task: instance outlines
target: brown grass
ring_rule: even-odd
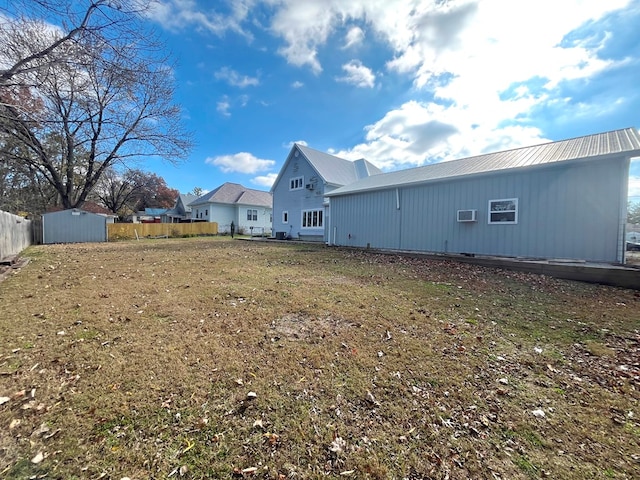
[[[26,253],[32,261],[0,284],[0,397],[9,397],[0,407],[0,478],[249,478],[492,479],[547,478],[638,478],[640,471],[640,293],[435,260],[316,246],[210,238],[31,247]],[[43,461],[31,462],[41,452]]]

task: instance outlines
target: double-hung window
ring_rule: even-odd
[[[322,208],[317,210],[306,210],[302,211],[302,228],[319,228],[323,227],[323,212]]]
[[[247,212],[247,220],[250,221],[257,221],[258,217],[257,210],[253,209],[248,209]]]
[[[301,177],[295,177],[290,179],[290,190],[298,190],[304,188],[304,177],[300,176]]]
[[[518,198],[511,198],[509,199],[505,199],[489,200],[489,215],[488,224],[517,224],[518,220]]]

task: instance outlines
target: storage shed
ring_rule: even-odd
[[[332,215],[329,227],[329,244],[410,251],[553,259],[575,259],[597,262],[624,262],[625,233],[629,163],[631,158],[640,156],[640,134],[633,127],[578,138],[456,160],[368,177],[328,193]]]
[[[114,222],[115,216],[102,214],[93,213],[82,209],[75,208],[59,211],[46,213],[42,215],[43,244],[64,243],[99,242],[107,242],[107,224]]]

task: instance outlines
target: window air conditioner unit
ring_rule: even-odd
[[[457,222],[473,222],[477,221],[477,210],[473,209],[469,209],[471,210],[458,210],[457,213]]]
[[[307,190],[312,190],[314,189],[314,185],[313,183],[309,183],[305,186]]]

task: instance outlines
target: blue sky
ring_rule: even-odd
[[[144,167],[164,177],[168,185],[185,193],[196,187],[211,190],[228,180],[268,191],[294,141],[350,159],[365,158],[387,171],[550,141],[640,125],[640,0],[228,0],[159,0],[147,17],[158,29],[175,59],[176,100],[183,106],[186,125],[194,132],[196,144],[187,161],[175,166],[152,161]],[[630,194],[640,199],[640,161],[631,162]]]

